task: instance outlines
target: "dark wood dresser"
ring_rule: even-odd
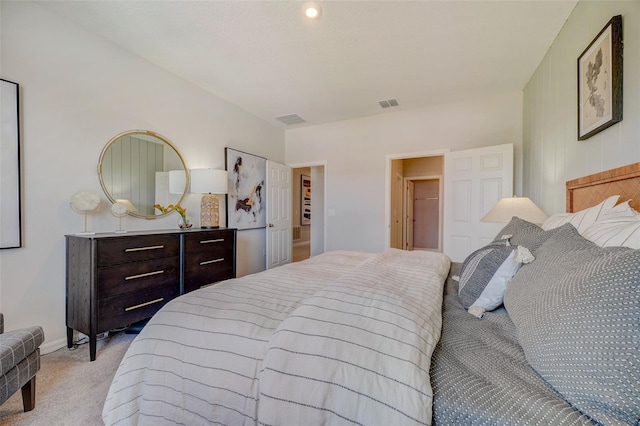
[[[103,233],[92,235],[66,235],[66,319],[68,347],[72,347],[74,329],[89,336],[90,360],[95,360],[97,335],[101,333],[149,318],[169,301],[180,295],[225,279],[234,278],[236,274],[236,230],[223,228],[213,230],[201,229],[130,232],[125,234]]]

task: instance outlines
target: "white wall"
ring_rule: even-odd
[[[386,155],[391,154],[428,151],[442,149],[458,150],[509,143],[514,143],[516,152],[515,169],[515,189],[521,188],[521,165],[520,156],[522,140],[522,92],[512,92],[488,98],[476,99],[458,103],[389,112],[375,116],[327,124],[286,130],[286,163],[292,164],[326,160],[326,211],[335,210],[335,216],[327,216],[327,250],[343,249],[378,251],[385,249],[385,236],[388,226],[385,222],[385,191]]]
[[[89,229],[100,232],[116,230],[119,222],[110,213],[108,202],[101,189],[97,173],[97,162],[103,146],[115,135],[126,130],[143,129],[155,131],[172,141],[181,152],[190,168],[224,168],[224,147],[229,146],[280,162],[284,162],[284,131],[269,124],[229,103],[206,92],[32,3],[24,2],[2,2],[0,38],[2,77],[20,83],[23,157],[23,206],[24,248],[0,251],[0,309],[5,315],[7,330],[37,324],[44,326],[46,339],[45,348],[65,342],[65,235],[83,230],[83,218],[69,208],[69,197],[78,190],[91,190],[101,195],[103,204],[98,213],[89,217]],[[238,232],[238,275],[264,270],[263,249],[265,245],[264,229]],[[172,215],[167,218],[151,220],[124,217],[123,226],[130,230],[175,228],[178,216]],[[199,217],[200,196],[189,194],[184,205],[195,220]]]
[[[640,161],[640,1],[583,1],[579,2],[524,90],[524,137],[524,193],[536,201],[547,214],[565,211],[565,181],[583,176]],[[624,58],[623,79],[623,121],[614,125],[584,141],[577,141],[577,58],[612,17],[620,14],[623,19]]]

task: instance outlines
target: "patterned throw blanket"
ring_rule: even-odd
[[[187,294],[167,304],[147,325],[129,348],[114,378],[103,411],[105,424],[404,424],[431,424],[432,397],[429,372],[432,353],[440,335],[443,284],[451,263],[445,255],[427,252],[406,252],[392,249],[376,255],[352,252],[330,252],[305,261],[222,283]]]

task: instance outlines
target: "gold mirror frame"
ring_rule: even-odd
[[[157,144],[163,143],[163,162],[165,161],[164,156],[164,146],[171,149],[170,154],[174,153],[181,164],[186,176],[185,186],[177,203],[167,203],[176,205],[182,203],[188,191],[190,183],[190,173],[185,161],[179,150],[166,138],[152,131],[140,130],[131,130],[118,134],[109,141],[101,152],[98,164],[98,173],[101,185],[106,196],[112,203],[116,203],[118,199],[113,194],[113,188],[105,182],[105,175],[103,172],[105,161],[111,154],[111,150],[114,145],[129,136],[133,136],[137,135],[142,136],[139,139]],[[157,202],[154,198],[154,202],[149,206],[145,204],[146,210],[151,209],[151,214],[143,214],[131,211],[126,212],[130,216],[147,219],[154,219],[159,217],[163,217],[173,212],[173,208],[166,213],[155,214],[156,210],[152,206]],[[163,169],[168,166],[164,165],[162,171],[170,171]],[[179,167],[176,166],[170,170],[174,170]],[[127,158],[125,154],[122,158]],[[154,184],[154,192],[155,190],[155,182]]]

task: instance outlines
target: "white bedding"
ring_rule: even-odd
[[[158,312],[132,343],[116,374],[103,409],[103,418],[106,424],[361,424],[430,424],[432,396],[429,374],[431,355],[440,335],[443,284],[450,266],[450,259],[442,254],[427,252],[408,252],[392,249],[376,255],[353,252],[330,252],[305,261],[222,283],[187,294],[171,302]]]

